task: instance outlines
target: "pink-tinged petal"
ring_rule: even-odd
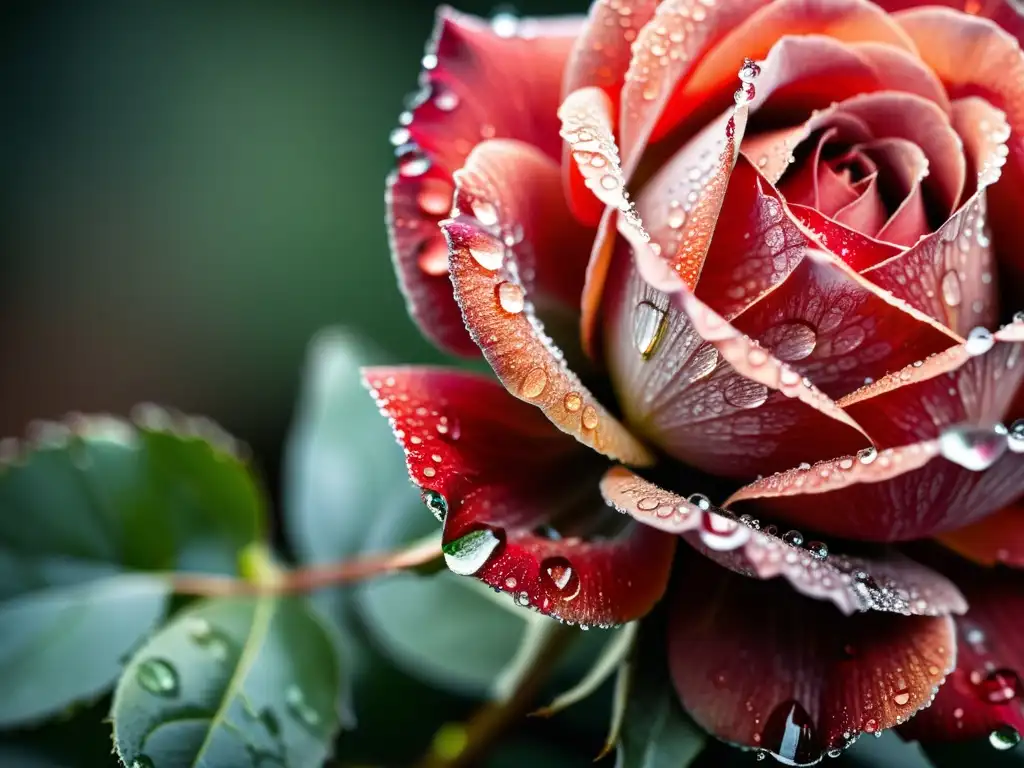
[[[670,297],[649,285],[638,271],[628,247],[620,240],[608,279],[603,310],[605,357],[613,384],[629,424],[672,457],[712,473],[744,478],[802,461],[810,450],[828,456],[838,445],[851,452],[869,443],[857,425],[821,392],[806,385],[794,370],[778,361],[684,289]]]
[[[901,249],[894,245],[878,241],[824,216],[821,212],[803,205],[789,205],[788,208],[793,217],[806,232],[825,249],[842,260],[856,272],[861,272],[900,253]]]
[[[616,209],[610,207],[605,209],[597,228],[597,232],[587,266],[582,298],[580,323],[582,348],[591,359],[596,359],[599,355],[600,311],[606,282],[616,241],[618,213]]]
[[[962,344],[899,370],[859,389],[841,400],[838,404],[863,426],[878,447],[890,447],[939,438],[947,428],[962,424],[988,426],[1018,417],[1011,408],[1024,378],[1024,324],[1014,323],[993,335],[981,329]]]
[[[577,623],[607,625],[632,620],[646,613],[664,592],[675,546],[674,537],[635,523],[612,538],[585,539],[589,531],[607,510],[596,488],[602,462],[550,424],[537,410],[514,399],[494,381],[468,373],[419,368],[372,368],[363,375],[405,451],[411,480],[424,490],[424,501],[444,523],[444,556],[450,568],[461,575],[471,575],[500,590],[511,593],[519,606],[532,605],[543,613]],[[533,532],[539,526],[552,526],[569,534],[562,540]]]
[[[974,191],[957,212],[936,231],[926,236],[906,251],[865,271],[866,278],[962,335],[977,326],[993,326],[998,312],[994,256],[987,204],[990,186],[999,176],[999,171],[1006,148],[1003,142],[1009,134],[1002,114],[978,97],[957,100],[953,107],[953,122],[964,141],[964,150],[976,175],[971,187]]]
[[[879,239],[906,247],[911,246],[930,231],[922,184],[929,172],[928,160],[921,148],[905,139],[890,138],[875,141],[857,148],[874,162],[879,170],[877,178],[882,186],[878,194],[895,203],[893,213],[879,230],[865,229],[867,233]],[[847,224],[851,222],[838,219]]]
[[[1005,113],[1011,132],[1007,146],[1006,164],[999,182],[992,186],[988,198],[996,261],[1008,269],[1010,278],[1004,286],[1017,302],[1023,297],[1024,263],[1019,246],[1019,215],[1024,206],[1024,58],[1018,38],[1024,30],[1024,21],[1018,11],[1013,28],[1005,31],[992,21],[943,8],[920,8],[901,12],[895,16],[900,24],[918,44],[922,58],[940,77],[952,97],[981,96]],[[996,2],[992,10],[998,13]],[[1007,137],[996,137],[1001,142]]]
[[[665,0],[640,34],[623,93],[621,130],[624,164],[628,172],[648,140],[658,141],[701,105],[721,110],[733,88],[733,80],[745,57],[760,59],[783,35],[820,34],[842,40],[884,42],[914,50],[908,38],[878,7],[864,0],[840,0],[828,3],[813,3],[806,0],[778,0],[770,3],[754,0],[706,5],[696,0]]]
[[[956,655],[955,629],[951,617],[909,617],[873,613],[844,617],[832,606],[797,595],[779,583],[717,575],[713,566],[698,558],[686,560],[672,604],[669,632],[669,666],[681,702],[699,724],[719,738],[737,745],[765,750],[794,765],[812,764],[831,751],[842,749],[862,733],[876,733],[901,723],[928,704],[936,688],[953,668]]]
[[[1000,27],[1008,32],[1024,46],[1024,17],[1016,0],[930,0],[928,5],[946,7],[974,16],[991,19]],[[921,7],[919,0],[881,0],[878,4],[889,12],[904,11]]]
[[[878,75],[881,85],[878,89],[901,91],[916,94],[940,106],[946,112],[950,112],[950,100],[941,81],[930,67],[923,63],[918,55],[903,48],[884,43],[866,42],[848,44],[850,48],[869,63]]]
[[[478,141],[495,136],[513,137],[535,144],[557,158],[560,149],[554,113],[560,98],[561,74],[583,20],[522,20],[520,32],[527,37],[502,37],[487,22],[442,7],[425,60],[416,102],[392,137],[397,144],[397,170],[387,179],[388,236],[397,276],[411,314],[423,333],[443,350],[470,357],[479,353],[466,331],[452,294],[447,273],[447,248],[437,223],[449,214],[453,190],[452,175]]]
[[[957,622],[958,638],[957,667],[939,691],[933,704],[900,729],[902,737],[927,742],[944,742],[985,738],[998,729],[1012,728],[1018,733],[1024,733],[1024,686],[1020,677],[1024,674],[1024,574],[978,567],[963,561],[942,563],[944,572],[959,584],[964,591],[970,606],[968,614]]]
[[[1024,567],[1024,508],[1019,504],[994,513],[970,526],[944,534],[938,538],[944,545],[966,558],[985,566],[1004,565],[1019,569]]]
[[[600,452],[631,464],[650,464],[652,455],[588,391],[541,328],[531,302],[536,295],[531,275],[539,281],[546,271],[575,276],[581,284],[589,246],[580,247],[560,187],[558,171],[533,149],[517,142],[495,141],[479,145],[457,176],[456,207],[462,215],[441,225],[450,245],[450,270],[455,292],[471,335],[509,393],[538,407],[560,429]]]
[[[993,430],[953,429],[944,433],[942,438],[878,451],[871,450],[789,470],[754,482],[734,493],[726,503],[729,508],[745,512],[755,509],[792,525],[844,538],[872,541],[897,541],[921,538],[962,527],[1003,507],[1024,493],[1024,455],[1007,450],[1006,436]]]
[[[564,95],[584,87],[596,86],[603,89],[611,96],[615,97],[624,80],[630,62],[632,46],[639,32],[655,13],[660,0],[595,0],[591,6],[586,24],[581,35],[577,38],[565,77]]]
[[[873,174],[864,180],[863,189],[859,197],[836,212],[834,218],[837,223],[854,230],[871,234],[877,233],[885,224],[887,217],[887,213],[878,189],[878,179],[877,174]]]
[[[723,205],[720,220],[723,224],[717,228],[695,291],[697,297],[726,318],[734,317],[773,286],[782,282],[803,259],[807,251],[808,241],[789,214],[775,189],[756,172],[745,157],[740,157],[736,164]]]
[[[723,210],[745,123],[745,108],[725,112],[667,162],[644,187],[637,201],[637,210],[656,250],[689,290],[697,286],[709,248],[714,247],[717,224],[723,220],[732,225],[731,212]]]
[[[808,250],[805,257],[787,278],[732,320],[733,325],[832,397],[841,397],[861,387],[866,377],[879,377],[953,345],[958,340],[938,324],[860,277],[841,261],[818,250]]]
[[[782,535],[752,518],[737,520],[711,504],[705,497],[698,495],[686,498],[665,490],[620,466],[608,470],[601,482],[601,491],[606,501],[625,514],[660,530],[680,534],[696,549],[710,559],[732,571],[757,579],[785,578],[796,591],[813,598],[831,601],[845,614],[871,610],[901,613],[907,615],[941,615],[966,612],[967,605],[955,586],[936,572],[892,551],[866,558],[829,554],[826,544],[815,541],[804,543],[802,534],[792,530]]]

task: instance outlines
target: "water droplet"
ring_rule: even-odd
[[[230,652],[230,642],[225,634],[216,629],[205,619],[201,617],[188,617],[186,628],[191,640],[206,651],[214,658],[219,661],[227,660]]]
[[[945,273],[941,282],[941,288],[943,297],[947,305],[951,307],[959,306],[962,300],[961,283],[956,271],[952,269]]]
[[[1008,431],[1007,438],[1008,446],[1011,451],[1015,453],[1024,453],[1024,419],[1020,419],[1013,422]]]
[[[435,82],[433,92],[433,104],[440,110],[446,112],[452,112],[459,106],[459,97],[452,89]]]
[[[421,176],[427,172],[431,166],[430,160],[422,150],[414,145],[406,145],[398,150],[397,168],[400,174],[408,178],[413,178]]]
[[[417,201],[421,210],[428,215],[438,217],[447,216],[451,209],[453,189],[449,183],[438,179],[424,179],[421,185],[417,197]]]
[[[531,399],[539,397],[544,391],[547,385],[548,379],[547,373],[543,367],[535,367],[528,372],[523,380],[520,388],[520,392],[523,397]]]
[[[491,18],[491,26],[492,30],[498,37],[507,38],[513,37],[518,33],[519,25],[519,20],[514,12],[502,10],[495,13]]]
[[[976,356],[981,355],[989,351],[995,343],[995,339],[992,333],[984,327],[979,326],[972,329],[968,334],[965,345],[965,349],[968,354],[972,356]]]
[[[995,705],[1004,704],[1020,696],[1021,690],[1021,679],[1013,669],[1001,668],[989,672],[976,686],[978,694],[985,702]]]
[[[946,429],[939,438],[939,449],[943,457],[971,471],[982,471],[992,466],[1008,448],[1006,437],[995,430],[965,426]]]
[[[796,530],[791,530],[783,534],[782,538],[786,543],[796,547],[799,547],[803,545],[804,539],[803,534]]]
[[[989,742],[996,750],[1005,751],[1013,748],[1019,744],[1021,740],[1021,736],[1019,732],[1011,726],[1007,725],[1003,725],[993,730],[989,735]]]
[[[411,138],[411,135],[408,129],[400,126],[392,130],[389,136],[389,140],[393,147],[398,147],[410,142]]]
[[[828,555],[829,550],[826,544],[820,541],[812,541],[807,544],[807,550],[815,557],[819,559],[825,559]]]
[[[486,200],[478,199],[471,202],[471,207],[473,215],[482,225],[489,227],[496,225],[498,221],[498,213],[494,204]]]
[[[723,394],[726,401],[735,407],[747,409],[759,407],[768,399],[769,391],[766,386],[758,382],[740,376],[736,376],[726,387]]]
[[[506,578],[505,583],[506,588],[510,589],[514,589],[518,583],[516,578],[511,576]]]
[[[296,685],[293,684],[288,686],[285,692],[285,700],[287,709],[300,723],[309,728],[317,727],[321,722],[320,714],[306,701],[303,691]]]
[[[588,404],[584,409],[581,418],[582,426],[587,429],[592,430],[598,426],[599,420],[597,411],[595,407]]]
[[[433,236],[428,239],[421,245],[417,260],[418,267],[426,274],[432,276],[440,276],[448,274],[449,264],[449,251],[448,246],[443,237]]]
[[[540,566],[541,571],[549,588],[554,591],[557,596],[564,601],[570,601],[576,598],[581,590],[581,582],[577,572],[566,558],[560,557],[553,557],[543,561]]]
[[[864,732],[871,734],[878,731],[878,724],[876,720],[872,718],[867,720],[864,724],[863,728]]]
[[[709,498],[702,494],[696,493],[689,496],[687,500],[691,504],[692,504],[700,509],[705,511],[710,510],[712,505]]]
[[[690,362],[690,381],[691,383],[701,379],[711,374],[715,369],[719,360],[718,350],[712,344],[706,344],[698,348]]]
[[[579,411],[582,406],[582,397],[578,392],[571,391],[564,396],[564,406],[566,410],[573,413]]]
[[[753,83],[742,83],[740,87],[734,92],[734,100],[736,104],[741,106],[748,103],[754,99],[756,95],[756,89]]]
[[[817,740],[813,723],[809,714],[796,700],[790,700],[776,707],[767,719],[762,734],[761,745],[781,762],[793,766],[811,765],[821,758],[822,748]]]
[[[437,520],[443,523],[446,517],[448,510],[448,505],[447,501],[443,495],[436,491],[427,489],[423,491],[421,495],[421,499]]]
[[[517,314],[523,311],[525,304],[525,298],[523,290],[520,286],[512,282],[506,281],[499,284],[497,288],[497,294],[499,303],[503,310],[511,314]]]
[[[893,702],[898,706],[906,706],[910,700],[910,692],[906,689],[901,689],[895,693],[892,698]]]
[[[503,542],[503,535],[489,528],[481,528],[444,545],[442,549],[446,564],[451,571],[459,575],[468,576],[476,574],[496,552]]]
[[[152,658],[141,663],[136,672],[136,678],[138,682],[144,689],[153,694],[165,697],[176,696],[179,690],[179,683],[177,671],[168,661],[158,658]]]
[[[857,458],[860,463],[865,465],[869,465],[877,459],[878,453],[874,447],[868,447],[857,452]]]
[[[749,58],[745,58],[743,64],[738,73],[739,79],[744,82],[753,82],[761,74],[761,69],[758,64]]]
[[[714,551],[731,551],[747,543],[751,535],[751,529],[745,525],[722,515],[709,512],[704,514],[699,534],[702,544]]]
[[[495,241],[488,241],[485,243],[481,243],[469,248],[470,255],[480,266],[489,271],[494,271],[500,268],[504,262],[504,249],[502,245]]]
[[[514,602],[521,607],[529,607],[530,601],[529,594],[525,591],[521,591],[514,596]]]
[[[775,357],[785,362],[793,362],[804,359],[811,355],[817,344],[817,334],[814,328],[803,322],[793,321],[777,325],[767,331],[761,341],[767,348],[771,350]]]
[[[651,359],[664,333],[667,322],[667,313],[649,301],[642,301],[637,304],[634,311],[634,330],[633,337],[635,346],[644,360]]]

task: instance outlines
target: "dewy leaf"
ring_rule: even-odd
[[[237,550],[260,536],[261,497],[230,439],[207,421],[179,418],[151,408],[141,413],[142,427],[108,417],[78,417],[67,424],[38,424],[30,442],[3,441],[0,471],[0,675],[6,693],[0,705],[0,725],[34,722],[77,702],[98,696],[116,680],[121,660],[164,614],[168,594],[165,582],[139,572],[189,569],[233,572]]]
[[[116,751],[126,765],[171,767],[267,765],[301,768],[324,764],[339,726],[342,673],[329,629],[319,620],[302,598],[253,597],[204,600],[181,612],[134,654],[117,686],[111,711]]]
[[[656,615],[645,622],[629,662],[628,676],[624,682],[625,708],[618,736],[616,768],[686,768],[702,750],[708,737],[685,713],[672,686],[666,663],[666,647],[663,624]]]

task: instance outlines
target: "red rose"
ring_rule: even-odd
[[[904,724],[910,736],[941,740],[995,733],[1009,747],[1024,727],[1017,670],[1024,666],[1024,577],[1000,568],[1024,566],[1024,512],[1012,506],[1024,493],[1024,319],[1011,320],[1024,292],[1019,220],[1024,208],[1024,21],[1011,0],[969,1],[964,9],[844,0],[597,0],[586,19],[481,21],[443,10],[424,65],[421,94],[395,134],[399,165],[388,186],[392,250],[402,288],[424,333],[451,353],[484,355],[498,379],[426,368],[372,369],[365,375],[407,453],[410,475],[443,523],[448,565],[514,596],[515,602],[580,625],[610,625],[643,617],[663,595],[672,574],[668,661],[680,700],[698,723],[721,739],[806,763],[860,735]]]

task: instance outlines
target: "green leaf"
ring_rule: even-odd
[[[116,679],[120,659],[157,624],[165,611],[169,591],[160,579],[139,572],[178,569],[234,571],[237,550],[260,535],[262,499],[229,437],[207,421],[174,417],[156,408],[142,410],[143,427],[109,417],[78,417],[68,424],[37,424],[30,443],[2,442],[4,461],[0,471],[0,672],[6,692],[0,707],[0,725],[33,722],[103,693]]]
[[[163,768],[251,765],[320,766],[327,757],[340,723],[341,671],[330,632],[302,599],[272,597],[207,599],[184,610],[146,642],[132,658],[117,686],[111,712],[116,750],[128,766],[134,761]]]
[[[685,768],[700,754],[708,737],[685,713],[671,684],[666,657],[663,623],[655,617],[643,626],[626,672],[628,676],[619,688],[625,707],[619,732],[616,768]]]

